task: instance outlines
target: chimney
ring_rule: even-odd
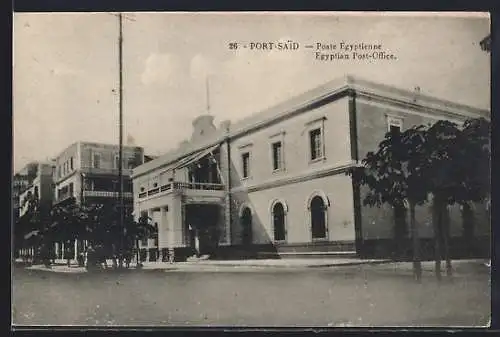
[[[228,133],[230,131],[231,121],[229,120],[225,120],[221,122],[219,126],[219,129],[224,130],[224,132]]]
[[[413,103],[414,102],[416,102],[419,97],[419,96],[421,92],[421,88],[418,86],[417,85],[414,89]]]

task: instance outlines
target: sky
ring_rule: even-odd
[[[490,31],[489,17],[485,14],[407,14],[325,13],[126,13],[123,25],[123,95],[124,135],[150,154],[159,155],[177,147],[178,143],[190,137],[194,117],[207,113],[207,96],[216,125],[225,119],[236,121],[331,80],[348,74],[410,90],[419,86],[422,93],[480,108],[490,109],[490,55],[481,50],[479,43]],[[118,144],[118,85],[119,81],[118,50],[119,20],[113,13],[16,13],[14,17],[13,48],[13,158],[15,172],[32,160],[46,160],[56,156],[69,145],[79,140]],[[351,60],[317,61],[314,51],[303,46],[318,43],[354,43],[381,44],[384,50],[395,55],[397,60],[360,61]],[[297,51],[251,50],[240,46],[254,42],[284,42],[289,40],[299,43]],[[238,50],[230,50],[228,46],[232,42],[240,43]]]

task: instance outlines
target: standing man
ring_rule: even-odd
[[[70,241],[68,241],[65,248],[64,254],[65,260],[66,258],[68,269],[71,265],[71,257],[72,253],[70,247],[71,244]]]

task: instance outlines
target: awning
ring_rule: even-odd
[[[221,146],[218,144],[216,145],[211,147],[200,152],[198,152],[187,157],[181,160],[174,169],[180,169],[190,165],[198,161],[214,151]]]

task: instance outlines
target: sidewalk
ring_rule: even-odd
[[[254,270],[261,269],[292,268],[290,269],[307,268],[311,268],[358,265],[367,264],[377,264],[390,262],[390,260],[367,260],[347,258],[328,258],[310,259],[267,259],[245,260],[203,260],[171,263],[167,262],[143,262],[143,266],[140,270],[191,271],[222,271],[249,269]],[[79,273],[86,272],[86,269],[75,265],[69,267],[61,261],[56,261],[56,264],[48,268],[42,265],[36,265],[27,267],[26,269],[68,273]],[[136,269],[136,264],[131,262],[130,269]],[[107,264],[111,269],[112,263],[110,259]]]
[[[144,269],[159,269],[175,267],[183,268],[204,267],[220,267],[224,268],[229,267],[244,268],[242,267],[263,268],[314,268],[325,267],[344,266],[368,264],[377,264],[390,262],[390,260],[372,259],[336,258],[322,258],[312,259],[314,258],[300,259],[260,259],[238,260],[204,260],[185,262],[177,262],[172,264],[163,262],[144,262]]]
[[[400,274],[412,273],[412,262],[394,262],[390,260],[361,259],[341,258],[322,258],[320,259],[273,259],[251,260],[206,260],[170,263],[166,262],[144,262],[143,267],[138,270],[177,271],[198,271],[202,272],[219,271],[242,271],[284,269],[295,270],[311,268],[317,268],[340,267],[370,265],[375,270],[383,272],[392,272]],[[490,269],[484,264],[485,260],[453,260],[452,265],[455,273],[467,273],[474,269],[487,271]],[[65,264],[57,264],[47,268],[42,265],[36,265],[25,268],[29,270],[39,270],[63,273],[86,273],[87,269],[73,265],[69,267]],[[424,261],[422,264],[423,273],[427,273],[434,272],[434,261]],[[136,265],[132,262],[130,269],[135,271]],[[443,261],[442,266],[443,275],[445,272],[445,265]],[[110,269],[112,264],[108,263]]]

